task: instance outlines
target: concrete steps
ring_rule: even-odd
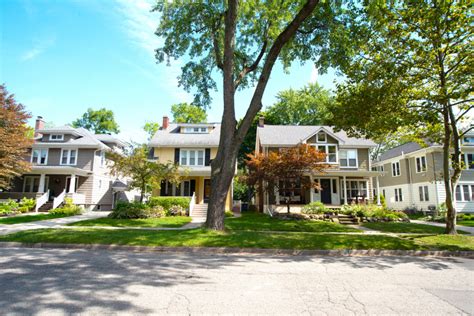
[[[47,201],[49,202],[47,202],[39,208],[39,211],[45,212],[51,210],[53,206],[53,202]]]
[[[196,204],[192,212],[192,216],[190,216],[194,219],[203,219],[205,220],[207,216],[208,204]]]
[[[357,217],[352,215],[338,214],[337,218],[338,218],[339,223],[345,225],[355,225],[359,224],[359,221]]]

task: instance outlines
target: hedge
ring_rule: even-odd
[[[172,206],[179,206],[186,210],[189,209],[189,206],[191,198],[187,197],[152,197],[148,202],[148,204],[152,207],[156,206],[160,206],[164,208],[165,210],[169,210]]]

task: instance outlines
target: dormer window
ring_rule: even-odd
[[[319,132],[317,135],[317,143],[326,143],[327,141],[327,137],[326,133],[322,132]]]
[[[63,141],[64,139],[64,134],[50,134],[50,141]]]
[[[184,133],[207,133],[209,132],[208,127],[185,127],[184,129]]]

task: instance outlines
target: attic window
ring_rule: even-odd
[[[63,141],[64,139],[64,135],[62,134],[50,134],[50,141]]]
[[[208,133],[208,127],[185,127],[184,129],[184,133]]]
[[[326,143],[327,141],[326,133],[322,132],[319,132],[317,135],[317,142],[320,143]]]

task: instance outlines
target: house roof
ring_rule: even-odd
[[[258,127],[257,131],[261,145],[266,146],[280,146],[284,145],[289,146],[295,145],[306,140],[321,130],[324,130],[338,139],[341,145],[345,147],[351,146],[360,147],[374,147],[377,145],[370,139],[349,137],[346,132],[342,131],[335,132],[331,126],[311,126],[289,125],[264,125],[264,127]]]
[[[217,147],[219,143],[220,137],[221,124],[215,123],[210,125],[214,127],[211,132],[207,133],[180,133],[179,128],[182,124],[171,123],[167,129],[159,129],[149,142],[149,146],[154,147],[202,147],[206,146],[211,147]]]
[[[381,161],[397,157],[402,155],[403,154],[407,154],[413,152],[414,152],[423,148],[421,145],[415,142],[410,142],[398,146],[388,150],[382,154],[381,154],[377,160],[377,161]]]

